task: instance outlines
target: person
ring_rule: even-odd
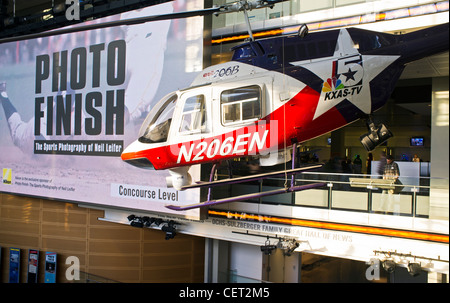
[[[352,164],[351,160],[346,157],[341,161],[341,168],[343,173],[352,173]]]
[[[362,161],[359,154],[358,153],[353,161],[353,173],[357,174],[361,174],[362,168]]]
[[[391,179],[398,180],[400,173],[398,165],[394,160],[393,156],[392,155],[388,155],[386,158],[386,164],[384,167],[383,175],[383,179]]]
[[[368,156],[366,162],[366,168],[367,174],[371,175],[371,167],[373,159],[373,155],[372,153],[368,153]]]
[[[73,138],[73,135],[67,135],[63,136],[57,135],[45,135],[43,134],[35,135],[34,131],[35,125],[35,117],[33,117],[27,121],[23,121],[22,117],[17,110],[8,96],[6,82],[0,80],[0,103],[3,108],[10,132],[10,135],[13,142],[21,151],[28,155],[34,155],[34,140],[57,140]],[[70,85],[67,85],[68,89],[63,91],[59,91],[57,94],[61,96],[65,99],[67,94],[74,94],[74,90],[70,89]],[[47,119],[42,119],[40,128],[45,131],[47,124]],[[56,102],[53,108],[53,116],[56,116]],[[75,103],[72,102],[71,109],[73,114]],[[53,127],[57,126],[55,120],[54,123]],[[73,97],[71,101],[75,101]]]
[[[3,108],[10,132],[11,137],[13,141],[14,145],[18,146],[21,150],[27,153],[32,153],[33,147],[33,141],[35,138],[33,130],[34,128],[34,118],[30,119],[28,122],[24,122],[14,106],[10,100],[8,96],[6,86],[6,82],[0,82],[0,103]]]
[[[254,159],[251,159],[247,161],[247,164],[249,171],[250,174],[254,174],[259,173],[261,168],[259,164],[259,161]]]
[[[417,154],[414,154],[414,156],[412,160],[414,162],[420,162],[420,159]]]
[[[391,154],[386,157],[386,164],[384,167],[383,175],[383,179],[387,179],[394,180],[394,184],[399,184],[400,171],[398,164],[394,160],[394,158]],[[383,206],[382,207],[386,214],[390,210],[391,210],[394,198],[393,194],[399,191],[401,188],[396,186],[394,189],[384,190],[382,195],[384,196],[382,199]],[[394,209],[394,212],[399,212],[399,210]],[[398,198],[395,198],[397,203]],[[388,195],[386,200],[386,194]],[[399,205],[396,206],[399,207]]]

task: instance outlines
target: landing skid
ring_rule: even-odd
[[[322,165],[314,165],[312,166],[304,167],[290,170],[273,172],[254,175],[235,178],[231,178],[214,181],[206,182],[200,182],[195,184],[184,186],[183,185],[182,190],[190,189],[195,188],[199,188],[224,185],[238,183],[246,182],[264,179],[277,176],[288,175],[296,174],[296,173],[308,170],[315,169],[322,167]]]
[[[226,203],[243,201],[267,196],[271,196],[290,192],[294,192],[326,186],[326,183],[316,183],[298,186],[295,186],[295,174],[304,171],[319,168],[323,165],[316,165],[299,168],[295,168],[296,144],[293,144],[292,159],[292,169],[276,172],[267,173],[235,178],[231,178],[231,170],[230,173],[230,178],[216,181],[213,181],[213,177],[216,171],[216,164],[213,165],[210,175],[209,182],[202,182],[183,187],[182,190],[194,188],[199,188],[208,187],[208,192],[207,201],[193,204],[180,206],[174,205],[167,205],[166,208],[173,210],[180,211],[215,205]],[[291,175],[290,187],[258,193],[247,194],[223,199],[211,200],[211,193],[212,187],[222,185],[241,183],[251,181],[260,180],[280,175],[284,175],[286,176]]]
[[[188,205],[179,206],[171,205],[165,206],[169,209],[179,211],[192,209],[202,207],[216,205],[225,203],[245,201],[250,199],[281,194],[290,192],[294,192],[325,186],[327,183],[316,183],[312,184],[304,185],[286,188],[258,193],[243,195],[235,197],[207,201],[205,202]]]

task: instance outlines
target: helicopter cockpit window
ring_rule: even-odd
[[[184,106],[183,111],[180,128],[179,129],[180,132],[192,132],[203,131],[206,127],[205,101],[204,95],[198,95],[187,98]]]
[[[261,91],[260,87],[255,85],[256,86],[251,86],[222,91],[221,97],[222,124],[226,125],[244,122],[259,119],[261,116]]]
[[[177,94],[170,94],[157,103],[149,113],[141,127],[139,134],[139,141],[143,143],[155,143],[168,141],[167,140],[177,99]]]

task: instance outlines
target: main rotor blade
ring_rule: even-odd
[[[112,21],[108,22],[93,24],[68,27],[60,29],[24,35],[0,39],[0,44],[5,43],[51,36],[56,35],[66,34],[90,30],[94,30],[99,29],[117,26],[141,24],[147,22],[167,20],[182,18],[186,18],[198,16],[203,16],[221,12],[221,7],[214,7],[210,8],[192,11],[182,12],[177,12],[168,14],[148,16],[128,19]]]
[[[73,27],[67,27],[60,29],[36,33],[11,37],[0,39],[0,44],[10,42],[12,42],[51,36],[72,33],[89,30],[93,30],[110,27],[128,25],[140,24],[153,21],[169,20],[173,19],[194,17],[195,16],[202,16],[214,14],[216,15],[226,13],[243,11],[268,7],[272,8],[277,3],[286,1],[288,0],[240,0],[235,2],[209,8],[191,11],[182,12],[178,12],[167,14],[142,17],[114,21],[95,24],[83,25],[77,26],[78,23],[73,25]]]

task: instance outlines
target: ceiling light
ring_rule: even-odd
[[[388,273],[392,273],[394,272],[396,267],[396,263],[391,259],[387,259],[387,260],[382,261],[382,266]]]
[[[166,232],[165,240],[173,239],[176,235],[176,231],[175,222],[172,220],[168,222],[166,226],[165,224],[161,229],[162,231]]]
[[[270,245],[270,240],[269,242],[268,238],[264,245],[260,247],[261,251],[265,254],[263,255],[271,255],[272,253],[277,247],[276,245]]]
[[[421,265],[418,263],[411,262],[409,263],[408,264],[407,269],[410,275],[414,277],[418,276],[420,273],[422,269],[421,270]]]
[[[133,215],[130,215],[126,218],[130,221],[130,225],[134,227],[137,227],[142,228],[144,225],[143,221],[141,217],[138,217],[132,214]]]

